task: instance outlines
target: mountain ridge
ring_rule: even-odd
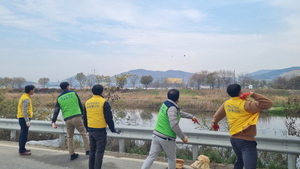
[[[154,81],[157,79],[164,78],[182,78],[186,83],[189,79],[194,73],[177,70],[157,71],[143,69],[139,68],[141,69],[128,70],[130,71],[119,73],[121,74],[117,74],[117,76],[123,74],[135,74],[139,76],[138,77],[151,75],[152,76]],[[285,73],[296,70],[300,70],[300,66],[292,66],[294,67],[290,67],[281,69],[262,69],[251,73],[245,74],[256,80],[262,80],[264,79],[268,81],[271,81],[277,78],[284,73]],[[52,85],[57,85],[60,83],[58,82],[49,82],[50,87]],[[28,81],[27,80],[26,85],[30,83],[32,84],[37,82]],[[72,76],[67,78],[61,81],[65,81],[69,78],[74,77],[76,76]],[[112,79],[115,76],[111,76]],[[1,80],[3,78],[1,77],[0,77]],[[90,75],[85,75],[88,76]]]
[[[256,80],[263,80],[261,79],[269,80],[269,81],[273,80],[277,78],[284,73],[290,72],[296,70],[300,70],[300,67],[299,66],[296,66],[287,68],[281,69],[279,69],[273,70],[263,74],[260,74],[252,76],[251,77]]]

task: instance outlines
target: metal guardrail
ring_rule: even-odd
[[[284,153],[288,154],[288,169],[296,169],[296,165],[297,157],[300,153],[300,138],[291,136],[281,137],[277,136],[267,137],[257,136],[256,140],[258,144],[256,148],[260,151],[264,151]],[[230,137],[228,132],[202,131],[184,131],[189,140],[188,144],[192,145],[193,159],[197,159],[198,155],[198,147],[204,145],[208,146],[221,147],[231,147],[230,141]],[[122,130],[121,134],[111,133],[107,128],[107,136],[111,138],[119,138],[119,151],[124,153],[125,147],[125,139],[142,140],[151,141],[151,136],[154,128],[139,127],[133,126],[117,126],[115,127]],[[53,129],[50,121],[42,121],[32,120],[31,125],[29,131],[33,132],[50,133],[60,134],[60,146],[64,147],[65,143],[65,139],[66,131],[64,122],[57,122],[58,127],[57,129]],[[11,140],[16,140],[16,131],[20,129],[20,127],[17,119],[0,119],[0,129],[11,130]],[[182,140],[177,139],[176,143],[182,143]],[[75,134],[79,135],[76,129]]]

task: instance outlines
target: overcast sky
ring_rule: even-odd
[[[170,70],[180,70],[193,73],[203,70],[213,71],[222,70],[234,70],[238,73],[249,73],[263,69],[281,69],[294,66],[300,66],[300,0],[221,0],[217,1],[199,0],[168,0],[156,1],[134,0],[90,0],[86,1],[78,0],[6,0],[0,2],[0,77],[23,77],[31,81],[36,81],[40,78],[47,77],[52,81],[60,81],[81,72],[87,75],[94,73],[101,75],[111,76],[134,69],[142,69],[163,71]]]

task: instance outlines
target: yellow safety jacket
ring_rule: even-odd
[[[25,93],[24,93],[19,100],[18,107],[17,118],[24,118],[23,111],[23,104],[22,104],[24,100],[28,99],[29,101],[28,108],[26,113],[28,114],[28,118],[32,118],[33,117],[33,113],[32,102],[30,97],[29,94]]]
[[[106,128],[107,126],[107,125],[104,114],[104,104],[106,100],[102,97],[98,95],[93,95],[93,97],[86,101],[85,106],[87,119],[87,123],[89,128]]]
[[[229,127],[229,131],[230,135],[233,135],[243,131],[251,125],[256,125],[258,121],[259,115],[259,113],[250,113],[246,111],[244,107],[246,100],[242,99],[241,99],[238,97],[232,97],[232,98],[228,100],[224,103],[224,107],[226,114]]]

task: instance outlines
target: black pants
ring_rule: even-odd
[[[104,153],[106,146],[107,138],[107,134],[106,130],[103,130],[99,131],[89,131],[90,148],[89,161],[89,169],[101,169],[103,160]]]
[[[20,127],[19,143],[19,153],[24,153],[26,150],[25,146],[27,141],[29,127],[27,127],[26,122],[24,118],[19,118],[19,124],[21,128]]]
[[[243,169],[243,167],[246,169],[256,169],[257,163],[258,154],[257,153],[257,145],[256,141],[251,141],[240,139],[234,138],[230,138],[230,141],[232,145],[232,147],[235,153],[237,158],[235,163],[234,165],[234,169]]]

